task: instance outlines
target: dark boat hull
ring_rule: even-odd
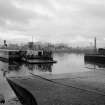
[[[99,63],[105,63],[105,55],[97,54],[85,54],[84,56],[84,60],[87,61],[89,61]]]

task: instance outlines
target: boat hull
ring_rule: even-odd
[[[47,60],[35,59],[27,59],[23,58],[22,60],[27,63],[36,64],[42,63],[40,64],[47,63],[56,63],[58,61],[52,60]]]
[[[95,54],[85,54],[84,56],[84,60],[87,61],[89,61],[99,63],[105,63],[105,55]]]

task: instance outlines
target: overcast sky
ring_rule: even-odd
[[[100,46],[104,46],[105,48],[105,0],[0,0],[0,40],[6,39],[7,40],[12,41],[10,40],[17,42],[17,41],[22,42],[31,41],[33,35],[35,41],[39,41],[57,43],[67,43],[70,45],[84,46],[84,45],[88,46],[93,44],[93,40],[96,35],[98,42],[99,47]]]

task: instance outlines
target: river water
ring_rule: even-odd
[[[105,69],[105,65],[92,63],[84,61],[84,55],[82,54],[75,54],[71,53],[71,54],[66,53],[63,53],[59,54],[55,54],[54,56],[54,60],[58,61],[56,62],[58,63],[50,64],[52,63],[48,64],[33,64],[17,63],[16,62],[13,64],[0,61],[0,94],[2,94],[7,98],[5,99],[12,97],[16,96],[15,95],[10,87],[7,82],[5,78],[6,74],[8,76],[18,77],[16,76],[23,76],[21,77],[25,76],[30,75],[30,73],[36,74],[39,75],[47,74],[45,75],[53,74],[51,75],[55,74],[72,73],[83,72],[95,70],[103,70]]]

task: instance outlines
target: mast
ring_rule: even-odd
[[[34,39],[33,34],[32,37],[32,51],[34,47],[34,41],[33,43]]]
[[[96,54],[97,50],[97,46],[96,43],[97,45],[96,40],[96,36],[94,39],[94,51]]]
[[[33,41],[29,42],[29,49],[32,50],[33,50],[34,46],[33,37],[32,35],[32,40]]]
[[[32,37],[32,43],[33,41],[33,35]]]

